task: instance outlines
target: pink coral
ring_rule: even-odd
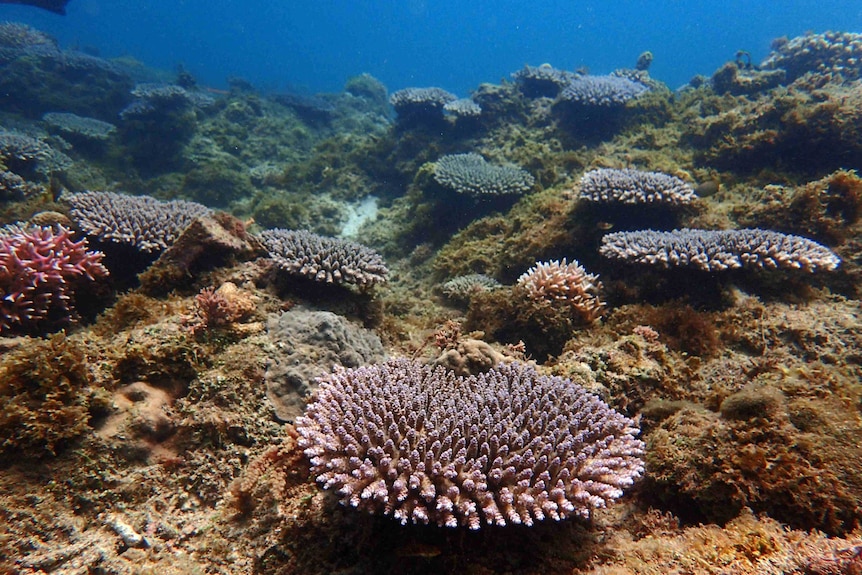
[[[12,226],[0,230],[0,332],[33,330],[46,320],[68,321],[71,309],[70,301],[73,289],[70,283],[74,278],[84,277],[91,280],[108,275],[108,270],[101,264],[102,252],[87,251],[86,240],[74,241],[70,231],[60,226],[56,228],[38,226],[26,228]]]
[[[568,264],[565,258],[561,261],[538,262],[526,272],[520,276],[517,282],[519,289],[523,290],[528,298],[538,301],[563,302],[571,307],[588,324],[602,315],[605,305],[598,296],[601,285],[597,275],[587,273],[583,267],[575,260]]]

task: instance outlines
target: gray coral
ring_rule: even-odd
[[[469,301],[475,294],[486,292],[503,287],[497,280],[484,274],[468,274],[453,278],[442,284],[441,290],[446,297],[454,301]]]
[[[490,164],[479,154],[468,153],[466,154],[452,154],[441,157],[436,163],[434,171],[434,178],[438,183],[459,193],[478,196],[488,195],[521,194],[530,190],[535,182],[534,177],[524,170],[515,166],[498,166]]]
[[[339,369],[323,380],[304,416],[297,419],[298,442],[312,462],[312,472],[323,488],[335,490],[345,505],[393,516],[402,523],[434,524],[446,527],[518,524],[532,525],[536,521],[590,516],[591,511],[617,498],[643,473],[643,443],[637,439],[637,425],[570,380],[539,375],[532,366],[520,363],[502,364],[483,374],[459,378],[441,367],[433,368],[405,359],[349,370]]]
[[[619,169],[601,168],[584,173],[580,181],[580,197],[588,201],[600,203],[641,204],[662,204],[675,205],[691,203],[697,197],[690,185],[678,178],[658,172],[650,172],[631,169]]]
[[[43,115],[42,119],[50,128],[64,136],[78,139],[94,141],[102,141],[106,140],[116,131],[116,127],[112,123],[105,122],[92,118],[79,116],[71,113],[50,112]]]
[[[676,266],[689,266],[708,271],[716,271],[739,268],[798,269],[810,272],[836,269],[841,259],[826,247],[809,239],[794,235],[754,228],[738,230],[713,230],[682,229],[666,232],[649,230],[611,233],[603,237],[600,253],[607,257],[633,263],[640,263],[665,267]]]
[[[279,267],[289,273],[304,276],[315,281],[336,284],[348,283],[365,287],[386,281],[388,270],[382,257],[374,250],[358,243],[343,239],[321,236],[305,230],[289,230],[277,228],[263,231],[260,236],[271,257]]]
[[[612,75],[573,75],[570,80],[563,88],[559,96],[561,101],[586,106],[592,106],[611,107],[620,106],[646,92],[650,89],[643,84],[623,77]]]
[[[774,49],[762,63],[760,67],[771,70],[781,69],[786,71],[788,81],[792,81],[809,72],[822,75],[839,75],[846,80],[854,80],[862,77],[862,34],[828,31],[821,34],[810,33],[785,41],[774,41]]]
[[[411,87],[395,91],[390,97],[389,101],[399,115],[426,114],[441,114],[445,104],[458,100],[455,95],[438,87],[419,88]]]
[[[383,360],[386,355],[381,341],[375,333],[332,312],[316,311],[295,308],[276,316],[271,316],[266,324],[269,338],[275,345],[268,362],[265,377],[267,394],[279,419],[290,422],[303,413],[308,396],[318,388],[316,379],[329,373],[335,365],[346,367],[355,367]]]
[[[520,86],[522,91],[529,97],[555,97],[560,93],[561,89],[568,85],[578,74],[555,68],[548,64],[537,66],[525,65],[522,69],[512,74]]]
[[[66,194],[62,197],[71,207],[70,216],[86,234],[102,240],[131,245],[143,252],[151,252],[162,251],[171,245],[195,218],[211,213],[210,209],[200,204],[181,200],[163,201],[147,196],[134,196],[111,192],[87,191],[82,193]]]
[[[443,107],[444,112],[456,118],[475,118],[480,116],[482,111],[481,106],[469,98],[460,98],[447,103]]]

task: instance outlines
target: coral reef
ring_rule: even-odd
[[[806,238],[767,230],[755,229],[731,230],[708,230],[681,229],[668,232],[649,230],[610,233],[603,237],[600,253],[606,257],[625,261],[665,267],[676,266],[689,266],[706,271],[717,271],[744,267],[770,269],[798,269],[808,272],[835,270],[841,259],[826,247]]]
[[[469,98],[459,98],[459,99],[448,102],[444,105],[443,109],[445,113],[459,119],[468,118],[476,118],[480,116],[482,112],[481,106],[471,99]]]
[[[312,471],[324,488],[337,490],[345,504],[370,511],[390,514],[402,523],[434,523],[448,527],[517,524],[576,516],[589,517],[591,511],[618,497],[642,474],[642,443],[633,437],[639,432],[633,423],[575,384],[563,378],[540,376],[527,364],[503,364],[486,373],[464,379],[402,359],[353,370],[339,370],[324,380],[304,415],[296,421],[300,444],[312,462]]]
[[[39,31],[20,23],[4,22],[0,31],[0,101],[5,111],[17,113],[33,118],[40,118],[44,113],[61,110],[110,122],[128,102],[132,81],[126,70],[116,63],[74,50],[61,50],[54,39]]]
[[[64,228],[8,226],[0,229],[0,295],[0,333],[15,332],[39,332],[47,328],[57,328],[71,320],[74,312],[73,302],[76,289],[80,287],[80,280],[93,281],[108,275],[108,271],[101,263],[103,253],[88,251],[86,239],[75,241],[71,232]]]
[[[83,117],[70,113],[49,112],[43,115],[42,119],[48,127],[71,141],[75,140],[89,142],[107,140],[112,134],[116,132],[116,128],[113,124],[92,118]]]
[[[656,204],[679,205],[690,203],[697,198],[691,186],[676,177],[657,172],[648,172],[631,169],[619,169],[603,168],[586,172],[581,178],[579,184],[580,198],[591,202],[617,204]]]
[[[56,150],[43,140],[26,134],[13,131],[0,130],[0,160],[10,171],[25,177],[38,177],[42,179],[48,179],[52,174],[63,172],[72,164],[72,160],[63,152]]]
[[[143,252],[158,252],[167,249],[195,218],[210,213],[209,208],[197,203],[180,200],[164,202],[148,196],[134,196],[112,192],[89,191],[64,195],[63,199],[71,206],[70,215],[77,225],[88,235],[104,241],[130,245]]]
[[[539,66],[524,65],[525,67],[512,74],[526,96],[534,98],[539,97],[556,97],[564,87],[571,82],[575,74],[555,68],[549,64],[543,64]]]
[[[762,67],[741,52],[675,92],[647,74],[651,53],[606,76],[528,65],[508,79],[471,89],[468,99],[441,90],[406,89],[390,104],[386,86],[367,74],[349,79],[340,93],[268,93],[239,78],[228,79],[228,90],[208,90],[183,68],[155,71],[129,57],[108,60],[61,48],[55,40],[27,25],[0,23],[0,222],[27,221],[16,229],[74,229],[67,202],[54,200],[83,190],[125,190],[136,197],[195,200],[226,212],[201,211],[180,224],[147,208],[121,225],[105,203],[93,217],[118,234],[87,238],[110,279],[65,278],[74,300],[48,310],[48,320],[4,330],[0,337],[0,572],[284,574],[287,573],[694,574],[858,573],[862,544],[859,405],[862,404],[862,164],[859,34],[829,32],[776,41]],[[572,513],[591,520],[539,521],[532,511],[556,488],[537,484],[546,456],[525,442],[546,432],[555,434],[546,449],[562,451],[581,439],[549,420],[574,408],[561,389],[585,399],[587,392],[642,429],[644,445],[630,462],[645,480],[607,508],[571,501]],[[371,282],[335,282],[342,263],[323,265],[333,282],[283,271],[267,253],[258,230],[309,230],[345,248],[349,265],[357,251],[333,237],[358,239],[373,255],[374,272],[355,272]],[[366,396],[362,416],[335,417],[334,434],[369,432],[344,448],[351,454],[384,435],[373,466],[338,456],[312,470],[291,420],[361,378]],[[460,194],[435,179],[435,161],[470,152],[487,162],[476,170],[512,164],[535,179],[521,194]],[[476,482],[469,467],[491,452],[494,429],[483,434],[478,423],[497,418],[510,444],[525,437],[517,472],[488,458]],[[649,227],[650,251],[641,255],[659,266],[601,256],[605,245]],[[588,314],[547,292],[570,295],[566,277],[603,281],[602,291],[587,291]],[[635,181],[611,202],[611,189],[590,190],[585,174],[622,172]],[[355,464],[354,492],[319,489],[315,477]],[[686,228],[693,237],[666,242],[660,231]],[[533,298],[517,276],[534,265]],[[414,438],[426,437],[418,463],[411,459]],[[513,389],[526,398],[502,415]],[[436,490],[412,489],[410,473]],[[482,510],[496,504],[506,527]],[[440,449],[428,443],[432,418]],[[40,336],[65,325],[70,335]]]
[[[488,163],[481,155],[473,153],[448,155],[441,157],[436,163],[434,169],[434,179],[440,184],[461,194],[476,196],[491,195],[522,194],[528,192],[533,186],[536,180],[527,171],[514,166],[496,166]]]
[[[372,249],[352,241],[321,236],[304,230],[296,231],[277,228],[263,231],[260,235],[261,239],[278,267],[290,274],[303,276],[318,282],[341,284],[355,284],[361,287],[369,287],[386,280],[388,270],[381,256]]]

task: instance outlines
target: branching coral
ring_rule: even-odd
[[[517,287],[527,298],[538,301],[560,302],[569,307],[582,319],[588,323],[600,317],[604,310],[605,305],[597,295],[602,286],[595,274],[589,274],[576,260],[569,263],[565,258],[561,261],[539,262],[518,278]]]
[[[611,233],[603,237],[600,252],[604,256],[632,263],[641,263],[665,267],[676,266],[690,266],[706,271],[716,271],[743,267],[773,269],[799,269],[809,272],[834,270],[840,263],[838,256],[824,246],[806,238],[757,228],[738,230],[709,230],[683,229],[666,232],[650,230]]]
[[[462,524],[476,530],[482,525],[531,524],[546,519],[560,520],[572,516],[589,517],[592,510],[614,500],[641,475],[643,447],[635,423],[567,379],[539,375],[531,366],[522,363],[502,364],[484,374],[461,378],[439,367],[434,369],[404,359],[395,361],[351,370],[339,370],[324,379],[305,415],[296,421],[299,443],[312,462],[312,471],[323,488],[336,490],[346,505],[394,516],[398,521],[454,527]]]
[[[169,247],[189,224],[196,218],[210,213],[209,208],[197,203],[180,200],[164,202],[149,196],[134,196],[112,192],[88,191],[74,194],[66,194],[62,197],[71,207],[70,215],[84,232],[101,240],[131,245],[143,252],[159,252]]]
[[[337,284],[348,283],[366,287],[386,281],[388,270],[381,256],[374,250],[358,243],[341,239],[322,236],[303,230],[296,231],[276,228],[262,232],[260,237],[273,259],[279,267],[289,273],[307,277],[315,281]]]
[[[74,294],[75,280],[79,278],[91,280],[108,275],[108,270],[100,263],[104,254],[87,250],[86,240],[73,241],[71,232],[63,228],[38,227],[22,228],[12,226],[0,230],[0,332],[37,330],[47,322],[63,323],[69,320],[72,309],[70,302]]]

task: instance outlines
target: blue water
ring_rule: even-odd
[[[224,87],[229,76],[243,77],[264,90],[340,91],[347,78],[365,71],[377,77],[392,90],[408,86],[439,86],[464,96],[482,82],[496,82],[528,63],[535,65],[547,62],[564,69],[587,67],[593,73],[606,73],[618,67],[632,67],[639,54],[648,49],[656,55],[651,74],[675,88],[697,74],[709,75],[739,50],[747,50],[757,62],[767,54],[772,38],[833,30],[862,32],[862,1],[839,0],[711,1],[607,2],[484,0],[427,0],[71,0],[65,18],[28,7],[0,5],[0,20],[22,21],[56,36],[63,46],[95,47],[103,57],[130,55],[153,67],[172,69],[180,62],[206,86]]]

